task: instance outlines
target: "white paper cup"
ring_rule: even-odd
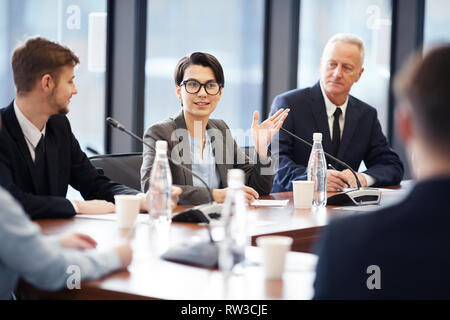
[[[290,250],[293,240],[291,237],[281,236],[263,236],[257,238],[256,241],[257,245],[262,249],[262,262],[264,270],[265,276],[268,279],[281,279],[284,271],[286,254]]]
[[[133,227],[136,219],[139,212],[140,206],[140,202],[141,198],[136,195],[115,195],[115,205],[118,224],[120,228],[129,228]]]
[[[293,187],[294,207],[300,209],[307,209],[312,207],[313,194],[314,190],[314,181],[297,180],[299,181],[292,181]]]

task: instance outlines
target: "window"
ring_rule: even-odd
[[[347,32],[356,34],[363,39],[365,47],[365,57],[364,66],[365,70],[358,83],[354,84],[351,94],[376,108],[378,112],[378,116],[385,134],[387,133],[388,101],[390,70],[391,17],[391,0],[363,0],[359,1],[349,0],[302,0],[300,12],[299,53],[298,84],[300,88],[314,85],[319,79],[320,75],[319,66],[323,49],[328,39],[336,33]]]
[[[75,70],[75,82],[79,92],[71,99],[69,118],[75,135],[78,139],[82,148],[90,147],[101,153],[104,153],[105,76],[106,46],[106,0],[80,0],[76,1],[60,0],[0,0],[0,84],[0,103],[1,107],[7,106],[15,96],[15,91],[11,67],[11,56],[16,46],[24,42],[31,37],[39,35],[67,46],[72,49],[79,58],[81,63]]]
[[[447,0],[427,0],[425,4],[424,38],[424,49],[426,50],[434,45],[444,42],[449,43],[450,41],[450,2]]]
[[[220,62],[224,70],[225,78],[225,86],[221,100],[211,117],[223,119],[232,129],[248,130],[251,126],[253,110],[262,110],[263,53],[264,17],[264,0],[241,0],[219,1],[193,0],[186,1],[170,0],[148,0],[148,7],[145,106],[145,129],[155,123],[175,114],[181,110],[180,103],[176,97],[173,76],[174,70],[179,59],[187,54],[197,51],[212,53]]]

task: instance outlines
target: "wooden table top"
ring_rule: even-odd
[[[265,280],[260,261],[260,249],[255,247],[249,247],[247,253],[250,258],[246,268],[238,268],[229,276],[216,269],[202,268],[163,260],[159,256],[167,248],[187,243],[206,241],[209,237],[204,227],[185,223],[174,223],[166,230],[157,230],[144,223],[137,223],[131,238],[133,250],[133,260],[127,270],[114,273],[99,280],[81,282],[81,290],[63,290],[55,293],[33,290],[35,294],[42,298],[73,299],[151,299],[198,300],[285,299],[310,299],[313,293],[312,286],[316,261],[316,256],[308,253],[288,252],[286,270],[282,280]],[[106,250],[112,248],[126,238],[128,230],[120,230],[115,221],[77,218],[62,221],[52,220],[39,222],[45,234],[57,234],[65,232],[82,232],[91,235],[98,243],[97,250]]]
[[[133,231],[119,229],[115,220],[90,219],[81,216],[69,219],[42,220],[37,222],[45,234],[59,234],[69,232],[80,232],[88,234],[98,242],[97,250],[109,250],[129,237],[133,248],[133,260],[127,270],[114,273],[99,280],[81,282],[81,289],[63,290],[55,293],[45,292],[33,289],[33,293],[45,298],[72,299],[153,299],[232,300],[251,299],[259,300],[270,299],[310,299],[313,294],[312,286],[317,257],[313,254],[298,252],[288,252],[286,270],[282,280],[265,280],[260,260],[260,249],[255,247],[249,247],[247,254],[250,260],[245,268],[239,268],[229,276],[218,270],[197,267],[163,260],[159,256],[167,249],[184,244],[207,241],[208,233],[205,226],[189,223],[173,223],[164,230],[157,230],[146,222],[145,214],[141,216]],[[251,232],[254,241],[259,235],[276,234],[288,235],[294,238],[293,250],[309,252],[320,231],[332,217],[349,212],[329,206],[317,212],[295,209],[293,205],[292,193],[288,192],[263,197],[267,199],[290,199],[286,207],[251,207],[250,220],[253,225]],[[382,203],[388,204],[399,198],[399,194],[386,192],[382,198]],[[186,209],[182,205],[176,211]],[[400,190],[407,189],[403,184]]]

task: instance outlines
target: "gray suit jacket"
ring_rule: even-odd
[[[241,169],[245,172],[245,184],[253,188],[261,195],[269,194],[272,188],[273,180],[273,171],[271,167],[272,162],[270,157],[266,159],[260,159],[256,153],[252,157],[248,157],[238,146],[232,136],[228,127],[223,120],[209,119],[206,129],[210,138],[216,163],[220,176],[221,188],[227,188],[227,171],[234,168]],[[192,164],[190,153],[189,134],[187,130],[183,112],[179,112],[175,117],[164,120],[151,126],[144,135],[144,141],[154,147],[157,140],[165,140],[168,144],[168,156],[176,162],[181,164],[190,169]],[[209,202],[208,192],[206,188],[193,186],[192,174],[181,167],[169,162],[174,185],[181,187],[183,191],[179,200],[179,204],[197,204]],[[143,162],[141,169],[141,188],[145,192],[149,189],[150,175],[155,156],[155,152],[144,145]]]

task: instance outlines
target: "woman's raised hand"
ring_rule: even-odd
[[[268,146],[271,141],[273,137],[280,129],[290,110],[281,108],[277,112],[267,119],[260,124],[258,124],[259,118],[259,112],[254,110],[253,119],[252,126],[251,126],[253,138],[255,143],[255,149],[258,154],[262,157],[266,157],[267,155]]]

